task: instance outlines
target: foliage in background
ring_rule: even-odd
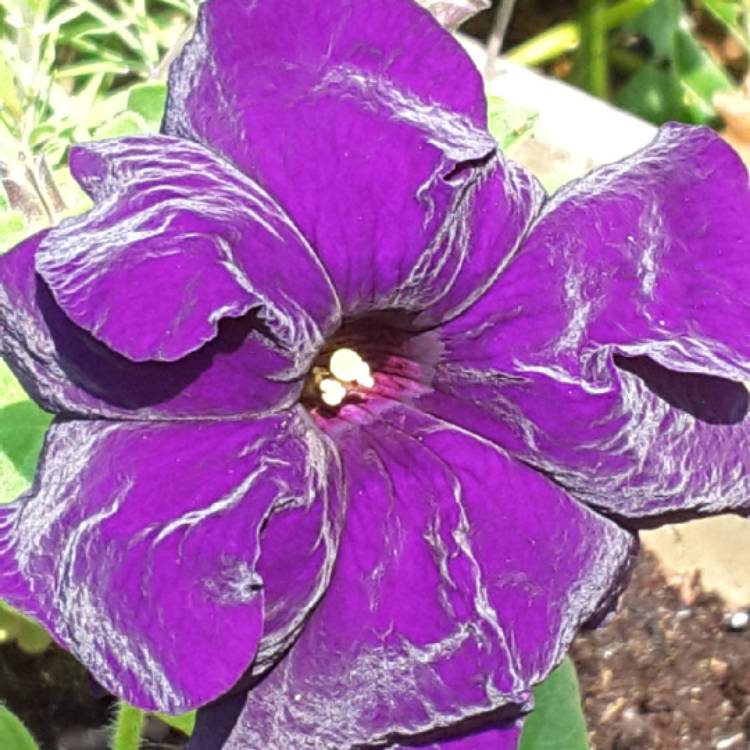
[[[87,207],[88,199],[71,178],[65,162],[70,143],[157,130],[165,93],[164,80],[173,49],[177,48],[195,16],[198,0],[113,0],[109,4],[90,0],[0,0],[0,177],[4,190],[0,195],[0,250],[7,249],[29,233]]]
[[[488,95],[488,129],[503,150],[508,149],[531,133],[538,114],[520,107],[497,96]]]
[[[66,165],[71,143],[158,130],[166,93],[164,81],[171,53],[178,47],[195,16],[198,0],[115,0],[107,5],[89,0],[0,0],[0,182],[0,251],[8,249],[29,234],[70,214],[81,213],[90,203],[72,178]],[[30,485],[50,417],[30,401],[5,366],[0,363],[0,502],[9,502]],[[37,624],[0,601],[0,643],[13,640],[26,653],[39,653],[50,645],[50,636]],[[0,746],[23,750],[37,750],[36,743],[20,721],[0,705]],[[191,729],[190,716],[168,720],[174,726]],[[130,737],[121,730],[118,740],[121,744]]]
[[[20,720],[9,710],[4,706],[0,704],[0,747],[15,750],[39,750],[38,746],[32,736]]]
[[[636,60],[635,71],[615,97],[618,105],[654,122],[676,120],[708,125],[716,120],[716,112],[713,102],[714,96],[719,92],[731,91],[735,86],[733,80],[696,37],[680,0],[656,0],[651,7],[625,27],[625,32],[633,34],[647,50],[648,55]]]
[[[718,41],[732,37],[747,55],[750,43],[750,4],[742,0],[649,0],[579,0],[574,17],[536,36],[508,53],[510,60],[533,65],[547,64],[572,52],[570,80],[598,97],[612,99],[617,105],[657,124],[672,120],[698,124],[717,125],[718,115],[714,101],[717,94],[737,90],[738,82],[695,28],[696,12],[713,19],[713,33]]]
[[[570,659],[566,658],[560,666],[542,683],[535,688],[534,695],[536,707],[526,720],[519,750],[587,750],[588,746],[586,727],[582,711],[580,692],[575,667]]]

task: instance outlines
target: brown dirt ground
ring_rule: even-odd
[[[651,555],[643,554],[635,569],[632,581],[623,598],[620,611],[607,626],[580,635],[571,651],[579,673],[592,750],[748,750],[750,746],[750,629],[734,632],[727,627],[727,614],[720,598],[702,591],[698,581],[688,590],[669,587]]]

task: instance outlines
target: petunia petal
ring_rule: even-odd
[[[488,721],[481,716],[478,720],[465,722],[433,733],[435,741],[431,743],[429,739],[415,738],[413,743],[389,745],[392,750],[406,750],[410,748],[420,748],[424,750],[518,750],[523,728],[523,719],[519,718],[514,721],[502,721],[495,719]]]
[[[530,704],[532,685],[542,679],[563,656],[576,631],[623,583],[636,544],[631,534],[579,505],[540,475],[514,461],[490,443],[393,402],[389,408],[362,416],[355,405],[342,408],[342,418],[354,422],[351,431],[336,427],[349,495],[346,523],[331,584],[289,654],[264,681],[251,690],[243,713],[227,743],[227,750],[333,747],[343,750],[388,740],[412,744],[416,736],[503,708],[513,713]]]
[[[220,698],[215,702],[198,710],[195,727],[186,747],[186,750],[223,750],[225,741],[231,732],[244,705],[245,699],[245,692],[233,692]]]
[[[653,143],[627,160],[601,169],[566,188],[550,202],[517,255],[495,285],[477,304],[442,329],[443,361],[437,368],[436,393],[424,398],[422,408],[485,435],[550,474],[575,495],[617,516],[650,523],[667,515],[750,509],[747,394],[740,382],[750,377],[750,194],[747,172],[737,155],[710,130],[677,125],[664,126]]]
[[[114,352],[70,320],[60,308],[44,282],[34,270],[35,254],[44,234],[38,234],[0,257],[0,352],[30,395],[44,408],[51,412],[112,418],[163,419],[246,417],[276,411],[291,405],[297,400],[302,385],[297,381],[285,382],[275,379],[276,374],[292,366],[292,360],[271,343],[264,333],[265,329],[255,313],[219,322],[219,334],[200,349],[176,362],[135,362]]]
[[[308,471],[310,452],[319,464],[327,454],[301,415],[289,414],[252,422],[116,423],[92,420],[55,422],[50,428],[35,485],[27,495],[1,510],[0,593],[17,607],[33,614],[84,664],[103,687],[137,706],[177,713],[208,702],[231,688],[248,668],[258,649],[269,657],[299,624],[298,618],[312,607],[329,577],[334,548],[329,521],[333,496],[323,478]],[[291,595],[264,573],[275,565],[296,585]]]
[[[72,172],[95,200],[96,206],[86,214],[62,222],[44,237],[36,254],[36,267],[62,309],[72,320],[115,351],[135,361],[175,361],[215,337],[220,319],[238,317],[255,308],[281,350],[293,353],[295,374],[302,373],[324,337],[338,324],[338,300],[318,260],[283,210],[258,186],[224,160],[197,144],[160,135],[109,140],[74,147],[70,161]]]
[[[487,720],[483,718],[478,722],[471,721],[418,738],[412,743],[404,745],[398,743],[386,746],[379,744],[371,749],[407,750],[411,747],[426,750],[518,750],[523,724],[523,718],[512,721]],[[226,742],[242,710],[246,697],[243,691],[233,691],[214,703],[200,709],[197,714],[196,724],[187,746],[187,750],[223,750]]]
[[[422,297],[440,286],[447,310],[469,297],[493,275],[525,227],[538,188],[527,174],[496,157],[496,144],[486,131],[486,107],[480,75],[464,52],[428,13],[409,0],[328,0],[324,3],[293,0],[285,3],[283,22],[279,22],[278,4],[272,0],[210,0],[201,7],[195,35],[170,69],[170,91],[163,127],[164,132],[201,142],[221,152],[266,189],[284,206],[319,255],[339,291],[346,315],[392,306],[395,294],[412,309],[425,309]],[[489,191],[480,189],[490,176],[498,183],[490,206],[473,206]],[[474,243],[488,245],[469,263]],[[482,225],[473,218],[477,212],[486,214]],[[455,276],[465,267],[461,280]]]
[[[421,748],[421,750],[518,750],[522,731],[522,719],[512,722],[494,722],[489,726],[483,726],[473,731],[464,732],[458,731],[450,732],[449,736],[439,739],[434,742],[420,742],[412,744],[388,746],[395,750],[407,750],[411,748]],[[437,734],[446,734],[444,731]]]

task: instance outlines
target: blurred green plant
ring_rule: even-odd
[[[651,7],[625,27],[625,31],[636,36],[647,49],[647,55],[636,57],[633,73],[615,97],[618,105],[654,122],[676,120],[700,124],[712,124],[718,117],[712,100],[718,92],[732,91],[735,87],[734,81],[697,38],[680,0],[656,0]],[[625,66],[630,68],[630,64],[626,59]]]
[[[198,0],[112,0],[106,4],[89,0],[0,0],[0,181],[4,189],[0,197],[0,251],[8,248],[30,233],[89,206],[88,199],[72,179],[65,163],[70,144],[94,139],[157,131],[165,94],[165,78],[168,64],[196,16]]]
[[[147,717],[149,713],[121,701],[118,705],[112,736],[112,750],[138,750],[141,746],[141,739]],[[170,727],[179,731],[187,736],[191,736],[194,730],[196,713],[192,711],[178,716],[171,716],[159,713],[152,714]]]
[[[155,714],[158,718],[171,727],[181,732],[186,735],[191,736],[194,730],[196,718],[196,711],[192,711],[181,715],[173,716],[159,713]]]
[[[46,650],[51,645],[51,639],[49,635],[40,625],[16,611],[4,602],[0,600],[0,644],[15,641],[16,645],[24,652],[28,654],[37,654]]]
[[[502,98],[492,95],[488,95],[488,129],[503,150],[508,149],[525,138],[532,130],[538,114],[517,106]]]
[[[621,107],[658,124],[671,120],[700,124],[715,124],[719,118],[713,101],[717,93],[736,90],[737,83],[696,32],[693,16],[697,10],[711,16],[723,35],[735,37],[747,52],[750,47],[750,5],[744,0],[697,0],[689,7],[681,0],[578,0],[575,18],[549,29],[510,51],[506,57],[522,64],[541,65],[569,53],[574,54],[570,80],[600,98],[611,98]]]
[[[29,487],[31,482],[41,448],[45,432],[52,416],[43,411],[29,399],[5,364],[0,360],[0,504],[9,502]]]
[[[519,750],[587,750],[588,746],[586,726],[582,708],[580,692],[575,666],[570,658],[566,658],[545,680],[534,688],[535,709],[528,717],[524,726]]]
[[[699,4],[702,8],[728,29],[739,40],[744,44],[746,51],[750,46],[750,7],[746,0],[701,0]]]
[[[0,747],[10,750],[39,750],[39,747],[28,730],[18,718],[6,707],[0,704]]]
[[[567,657],[549,676],[545,681],[535,687],[534,692],[535,709],[526,720],[521,739],[520,750],[587,750],[588,746],[586,726],[582,708],[579,686],[574,663]],[[119,707],[115,727],[113,750],[136,750],[146,714],[122,702]],[[178,716],[155,715],[170,726],[189,736],[193,733],[195,725],[195,711]]]
[[[89,200],[73,180],[66,165],[68,148],[75,142],[158,131],[166,96],[165,78],[168,64],[195,19],[198,0],[114,0],[106,4],[84,0],[0,0],[0,184],[0,251],[8,249],[30,233],[89,207]],[[29,487],[51,417],[30,401],[6,366],[0,362],[0,502],[8,502]],[[0,643],[11,641],[27,653],[40,653],[52,640],[43,628],[0,600]],[[0,747],[36,750],[36,744],[18,719],[0,705]],[[127,707],[120,712],[113,742],[123,747],[138,746],[142,714]],[[160,718],[176,728],[191,732],[195,715]]]
[[[0,361],[0,503],[8,503],[29,487],[42,445],[44,435],[51,417],[30,401],[6,366]],[[22,615],[0,600],[0,644],[14,641],[19,648],[29,654],[41,653],[50,645],[51,639],[44,629],[32,620]],[[0,748],[15,746],[0,743]]]

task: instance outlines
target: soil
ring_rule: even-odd
[[[750,746],[750,628],[731,630],[723,602],[716,596],[702,591],[699,580],[678,589],[668,586],[653,557],[643,553],[616,616],[604,627],[580,635],[571,653],[578,669],[592,750],[748,750]]]
[[[680,588],[669,586],[652,556],[643,553],[635,569],[631,583],[622,600],[620,610],[606,626],[581,634],[573,647],[590,734],[590,750],[748,750],[750,746],[750,628],[731,630],[727,611],[718,597],[704,593],[698,580]],[[96,697],[84,670],[67,654],[54,646],[37,656],[23,654],[13,643],[0,646],[0,699],[27,724],[45,750],[106,750],[113,711],[113,699]],[[185,739],[154,720],[148,729],[149,739],[143,746],[155,750],[180,750]]]

